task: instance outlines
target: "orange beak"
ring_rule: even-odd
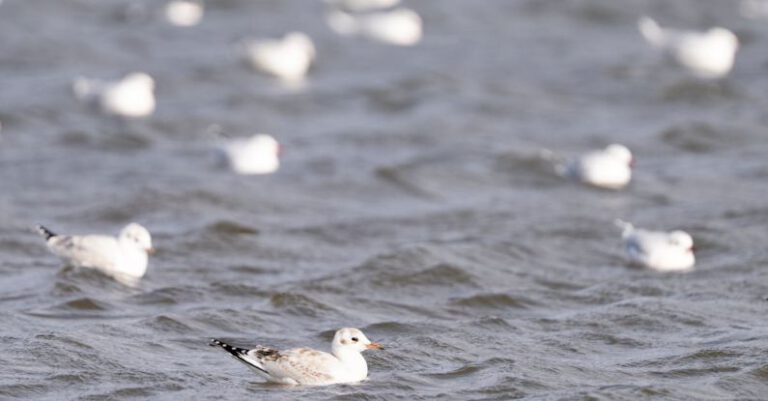
[[[367,349],[378,350],[382,350],[383,348],[383,346],[382,345],[378,343],[372,342],[366,346]]]
[[[151,248],[146,249],[146,252],[150,255],[152,255],[156,253],[156,249],[153,247],[149,247]]]

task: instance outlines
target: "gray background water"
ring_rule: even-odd
[[[321,1],[210,1],[203,24],[190,30],[170,27],[159,16],[162,3],[145,2],[147,14],[125,12],[128,1],[6,0],[0,7],[0,118],[4,127],[0,141],[0,397],[41,400],[330,399],[546,399],[591,400],[768,398],[767,249],[768,23],[741,18],[736,1],[494,1],[424,0],[408,2],[425,17],[426,40],[414,48],[397,48],[334,36],[323,24]],[[293,389],[263,384],[254,374],[205,342],[214,335],[242,345],[311,346],[325,349],[335,328],[355,325],[389,349],[368,353],[370,380],[359,385]],[[30,227],[39,222],[65,233],[114,232],[131,220],[151,229],[158,252],[142,285],[129,289],[97,274],[63,269]],[[700,83],[658,60],[635,31],[637,16],[656,15],[663,24],[703,28],[717,23],[735,30],[744,43],[733,74],[720,84]],[[292,92],[253,72],[233,55],[233,45],[246,36],[278,36],[292,29],[306,30],[316,41],[320,58],[305,89]],[[147,121],[122,123],[95,114],[73,101],[68,85],[78,75],[114,78],[132,70],[146,70],[158,79],[159,112]],[[559,180],[535,157],[541,146],[572,154],[615,142],[627,144],[638,161],[634,183],[623,192],[596,191]],[[658,274],[625,266],[613,220],[617,216],[650,228],[689,230],[698,245],[698,270],[689,274]],[[212,123],[235,135],[271,132],[284,144],[283,169],[269,177],[240,177],[215,167],[206,130]]]

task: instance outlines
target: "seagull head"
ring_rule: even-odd
[[[332,348],[335,354],[351,351],[359,353],[369,349],[380,349],[384,348],[380,344],[370,341],[361,330],[354,328],[342,328],[336,332],[332,344]]]
[[[681,230],[677,230],[669,233],[669,243],[673,246],[685,252],[694,252],[694,245],[692,237],[687,233]]]
[[[148,230],[144,227],[137,223],[131,223],[122,229],[119,236],[120,241],[124,243],[128,243],[137,247],[143,250],[149,254],[153,254],[155,250],[152,245],[151,236]]]
[[[619,161],[626,164],[631,167],[634,163],[633,155],[627,147],[623,145],[617,144],[612,144],[605,148],[604,152]]]

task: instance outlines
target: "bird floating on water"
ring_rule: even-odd
[[[627,147],[619,144],[611,144],[605,148],[587,153],[572,160],[568,160],[548,150],[542,150],[542,158],[554,163],[556,173],[561,176],[566,177],[590,186],[609,189],[620,189],[626,187],[631,180],[634,161],[632,154]]]
[[[219,145],[218,151],[222,158],[234,172],[244,175],[260,175],[273,173],[279,169],[280,161],[281,146],[275,138],[267,134],[258,134],[247,138],[231,138],[225,139],[223,143]]]
[[[338,10],[331,10],[327,16],[327,23],[337,34],[348,36],[360,36],[383,43],[402,46],[413,46],[420,42],[423,35],[422,18],[415,11],[405,8],[398,8],[390,11],[378,11],[361,14],[353,14]]]
[[[641,17],[638,22],[639,29],[643,37],[654,47],[660,50],[668,57],[678,64],[684,67],[696,76],[705,79],[714,79],[726,76],[733,68],[736,54],[739,48],[739,42],[737,36],[730,30],[720,27],[714,27],[704,31],[697,31],[663,28],[654,20],[648,17]]]
[[[244,43],[244,53],[247,60],[255,69],[274,76],[289,83],[300,82],[305,78],[316,58],[316,49],[310,37],[302,32],[292,32],[279,39],[265,39],[249,40]]]
[[[676,230],[671,232],[653,231],[637,229],[631,224],[617,219],[615,223],[622,231],[622,238],[626,255],[631,263],[664,272],[691,270],[695,266],[694,245],[692,237],[684,231]]]
[[[216,339],[212,339],[210,345],[220,347],[229,353],[238,360],[253,369],[260,375],[270,382],[293,385],[326,385],[358,382],[366,379],[368,375],[368,369],[366,361],[360,353],[370,349],[382,349],[382,345],[370,341],[361,330],[354,328],[342,328],[336,332],[332,342],[332,351],[329,353],[308,348],[299,348],[282,351],[266,347],[260,346],[250,349],[238,348]]]
[[[173,25],[181,27],[189,27],[199,24],[203,17],[204,11],[204,6],[202,1],[194,0],[172,0],[166,4],[165,11],[166,20]]]
[[[81,77],[74,79],[73,90],[76,98],[84,103],[96,106],[102,112],[109,115],[132,118],[140,118],[152,115],[156,107],[156,101],[154,92],[155,82],[151,76],[142,72],[133,72],[116,81],[106,81]]]
[[[150,234],[147,229],[136,223],[130,223],[122,229],[117,237],[102,235],[59,235],[41,225],[37,226],[38,232],[43,236],[50,251],[57,256],[66,264],[70,266],[97,270],[126,284],[133,284],[146,274],[148,262],[148,255],[154,253]]]

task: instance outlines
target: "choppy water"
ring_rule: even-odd
[[[417,48],[395,48],[336,37],[323,25],[321,1],[210,1],[204,23],[192,29],[171,28],[158,17],[160,5],[147,1],[148,16],[125,11],[128,1],[6,0],[0,7],[0,283],[0,398],[45,400],[307,399],[504,400],[513,398],[587,400],[768,399],[767,265],[768,181],[768,23],[740,18],[736,1],[410,1],[425,19],[426,38]],[[359,385],[294,389],[264,384],[251,372],[205,342],[213,335],[242,344],[327,347],[335,328],[357,325],[388,350],[367,353],[371,379]],[[30,227],[39,222],[66,233],[113,232],[134,219],[148,226],[160,251],[151,261],[150,273],[138,288],[127,288],[97,274],[62,269]],[[648,13],[671,25],[704,27],[717,23],[735,30],[744,44],[732,76],[717,85],[698,82],[656,60],[635,31],[635,19]],[[320,59],[303,91],[288,90],[252,72],[233,56],[232,46],[246,36],[279,35],[291,29],[305,30],[316,40]],[[159,113],[147,121],[122,123],[93,114],[72,100],[68,85],[75,75],[114,78],[131,70],[146,70],[158,80]],[[541,146],[573,154],[612,142],[628,144],[638,159],[634,183],[623,193],[593,190],[558,180],[535,157]],[[652,228],[682,228],[692,233],[697,244],[697,270],[689,274],[658,274],[625,266],[612,220],[618,216]],[[269,131],[284,144],[283,168],[271,177],[240,177],[216,168],[206,130],[213,123],[238,136]]]

